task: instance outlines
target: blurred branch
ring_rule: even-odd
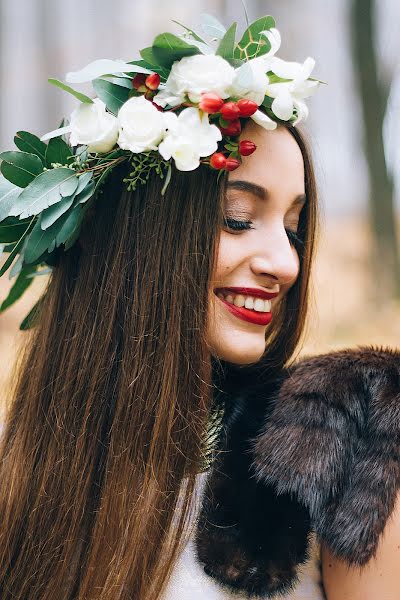
[[[368,166],[370,185],[370,196],[369,200],[371,224],[375,244],[373,261],[375,281],[380,283],[380,297],[393,297],[400,298],[400,263],[398,241],[396,233],[396,219],[394,203],[394,188],[392,179],[388,172],[385,158],[383,136],[383,124],[387,102],[387,86],[380,81],[378,75],[378,64],[375,41],[375,5],[373,0],[353,0],[351,14],[351,27],[356,80],[359,88],[364,128],[364,150]]]

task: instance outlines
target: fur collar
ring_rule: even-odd
[[[306,359],[283,371],[272,381],[253,380],[241,381],[237,374],[225,387],[225,422],[218,452],[207,481],[195,536],[196,554],[206,573],[231,590],[246,592],[250,598],[288,592],[296,584],[298,569],[308,559],[312,531],[337,555],[351,564],[363,565],[373,556],[386,522],[393,509],[400,484],[400,351],[360,347]]]

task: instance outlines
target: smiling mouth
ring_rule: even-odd
[[[267,325],[272,321],[271,300],[253,296],[234,293],[229,288],[219,288],[213,291],[227,310],[236,317],[248,322],[259,325]],[[278,294],[270,294],[260,291],[255,290],[260,295],[276,296]]]

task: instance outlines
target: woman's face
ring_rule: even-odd
[[[227,194],[224,206],[225,223],[222,229],[210,294],[210,315],[207,333],[207,339],[212,355],[235,364],[250,364],[258,361],[264,352],[266,331],[274,317],[274,308],[295,282],[299,272],[299,259],[293,244],[293,233],[297,231],[300,212],[305,203],[304,166],[302,155],[297,142],[283,126],[273,131],[267,131],[250,120],[240,139],[251,139],[258,147],[252,156],[244,157],[241,166],[229,174]]]

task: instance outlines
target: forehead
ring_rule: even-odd
[[[241,140],[248,139],[256,143],[257,149],[252,155],[243,158],[243,162],[239,168],[229,174],[229,181],[240,180],[247,180],[257,184],[267,189],[270,195],[282,195],[286,197],[293,197],[304,194],[305,190],[304,179],[304,163],[301,151],[296,141],[285,127],[279,125],[276,130],[268,131],[250,120],[240,136]]]

